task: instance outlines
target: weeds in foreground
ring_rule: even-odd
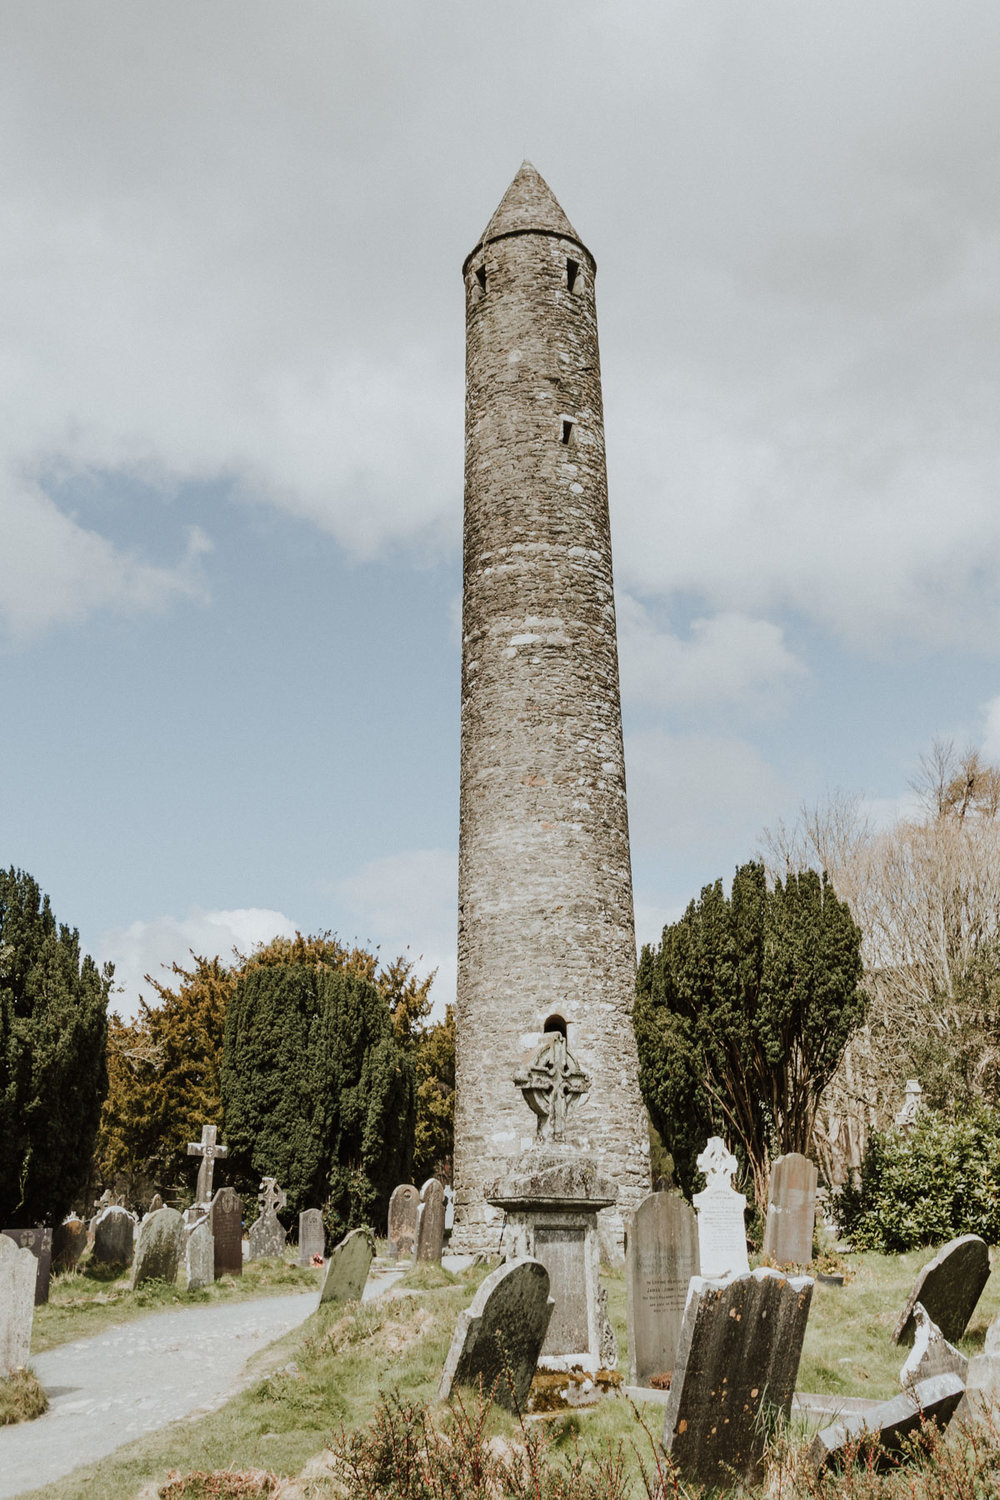
[[[211,1472],[193,1472],[182,1476],[175,1471],[170,1474],[166,1482],[157,1492],[159,1500],[212,1500],[266,1500],[277,1493],[281,1483],[276,1476],[265,1471],[240,1472],[224,1470]]]
[[[33,1420],[48,1411],[49,1401],[38,1379],[30,1368],[21,1368],[0,1381],[0,1426]]]

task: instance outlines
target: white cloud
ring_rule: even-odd
[[[332,887],[340,908],[356,926],[356,938],[363,946],[378,945],[382,959],[389,962],[401,953],[412,959],[419,976],[438,970],[431,992],[436,1016],[442,1014],[445,1005],[454,1002],[457,971],[457,853],[442,849],[411,850],[371,860]],[[337,925],[341,940],[350,941],[343,921]]]
[[[760,709],[773,705],[788,680],[804,673],[804,667],[785,644],[781,628],[768,621],[730,611],[692,620],[688,639],[658,628],[649,608],[625,592],[616,597],[622,693],[625,700],[661,707],[666,711],[724,703],[738,703]]]
[[[106,931],[99,944],[100,962],[115,962],[115,984],[125,992],[114,996],[114,1006],[125,1018],[135,1014],[140,996],[151,1002],[157,998],[144,979],[145,973],[172,986],[169,968],[174,961],[188,968],[192,953],[209,958],[218,956],[227,964],[232,958],[234,948],[245,954],[276,936],[294,937],[296,924],[281,912],[257,908],[210,910],[193,908],[184,919],[168,916],[133,922],[128,928]]]

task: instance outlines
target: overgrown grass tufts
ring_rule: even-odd
[[[49,1402],[45,1392],[31,1368],[23,1368],[0,1380],[0,1426],[33,1420],[48,1411]]]
[[[277,1476],[262,1470],[243,1471],[224,1470],[209,1472],[193,1472],[183,1476],[175,1472],[169,1474],[167,1482],[156,1491],[160,1500],[203,1500],[267,1500],[278,1493],[280,1482]]]

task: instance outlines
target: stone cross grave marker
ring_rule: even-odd
[[[915,1328],[914,1309],[918,1300],[948,1341],[957,1342],[963,1334],[990,1275],[989,1249],[978,1235],[968,1234],[954,1239],[941,1248],[920,1272],[892,1334],[892,1342],[908,1344],[913,1340]]]
[[[54,1267],[59,1271],[74,1272],[87,1244],[87,1224],[75,1214],[71,1214],[54,1230],[52,1253]]]
[[[53,1230],[39,1227],[30,1229],[10,1228],[3,1230],[3,1234],[10,1238],[18,1247],[30,1249],[36,1260],[36,1268],[35,1305],[48,1303],[52,1257]]]
[[[374,1252],[371,1234],[367,1227],[349,1232],[331,1252],[320,1292],[319,1305],[360,1301],[363,1295]]]
[[[744,1217],[747,1199],[732,1188],[732,1179],[738,1167],[737,1159],[728,1151],[722,1138],[712,1137],[697,1159],[697,1166],[706,1178],[706,1189],[692,1197],[698,1217],[700,1274],[704,1277],[717,1278],[735,1274],[746,1274],[749,1270]]]
[[[894,1126],[908,1130],[914,1125],[921,1108],[923,1090],[918,1080],[910,1078],[905,1085],[903,1105],[894,1118]]]
[[[318,1256],[322,1260],[325,1253],[325,1236],[322,1211],[318,1209],[309,1209],[300,1213],[298,1236],[298,1264],[303,1267],[312,1266],[314,1257]]]
[[[169,1284],[175,1281],[181,1253],[183,1226],[182,1214],[172,1208],[164,1207],[146,1216],[140,1226],[133,1263],[131,1285],[133,1289],[150,1280],[161,1280]]]
[[[253,1260],[284,1255],[287,1233],[277,1216],[277,1211],[286,1206],[287,1196],[274,1177],[265,1177],[261,1183],[258,1198],[261,1209],[260,1215],[251,1228],[249,1234],[249,1258]]]
[[[538,1136],[551,1141],[564,1140],[568,1113],[573,1105],[589,1093],[590,1081],[568,1049],[566,1037],[560,1031],[550,1033],[530,1065],[515,1077],[514,1082],[521,1090],[527,1103],[538,1118],[537,1130]]]
[[[394,1190],[390,1199],[388,1214],[388,1255],[395,1258],[405,1255],[412,1255],[420,1196],[417,1188],[410,1184],[400,1184]]]
[[[544,1266],[533,1258],[520,1258],[503,1265],[484,1279],[468,1309],[459,1315],[439,1387],[438,1400],[448,1400],[455,1386],[480,1388],[486,1397],[495,1389],[495,1402],[508,1410],[523,1411],[555,1304],[549,1296],[549,1278]]]
[[[666,1406],[663,1445],[685,1477],[709,1485],[730,1485],[734,1476],[754,1484],[761,1480],[770,1429],[769,1411],[789,1416],[814,1282],[808,1277],[790,1279],[774,1269],[762,1269],[720,1281],[694,1278],[684,1316],[673,1377]]]
[[[762,1255],[780,1265],[807,1265],[812,1259],[818,1169],[807,1157],[799,1153],[789,1153],[772,1161],[769,1185],[769,1197]]]
[[[196,1223],[187,1237],[184,1249],[184,1281],[187,1290],[195,1290],[212,1284],[214,1277],[214,1263],[215,1257],[214,1240],[207,1216]]]
[[[648,1386],[651,1379],[668,1376],[672,1372],[690,1280],[699,1274],[698,1225],[695,1213],[682,1198],[663,1192],[652,1192],[641,1202],[628,1227],[626,1241],[627,1306],[630,1383]]]
[[[209,1226],[213,1237],[214,1251],[214,1278],[218,1279],[223,1276],[241,1276],[243,1267],[242,1238],[242,1205],[240,1197],[232,1187],[227,1186],[218,1190],[214,1195],[209,1213]]]
[[[217,1126],[205,1124],[202,1129],[201,1142],[187,1144],[187,1154],[201,1157],[197,1181],[195,1200],[197,1204],[206,1206],[212,1202],[213,1193],[214,1161],[227,1157],[228,1147],[217,1142]]]
[[[132,1216],[123,1206],[109,1205],[100,1212],[94,1222],[94,1237],[92,1258],[96,1263],[128,1265],[132,1262],[135,1230],[135,1222]]]
[[[7,1235],[0,1235],[0,1376],[5,1376],[26,1365],[29,1359],[37,1274],[36,1259],[29,1247],[17,1247]]]
[[[443,1248],[444,1220],[444,1199],[443,1186],[437,1178],[431,1178],[422,1186],[417,1217],[414,1257],[415,1261],[429,1261],[440,1262]]]
[[[838,1469],[849,1454],[855,1452],[858,1442],[868,1434],[877,1435],[877,1450],[874,1456],[874,1465],[877,1471],[896,1468],[902,1455],[907,1451],[906,1438],[918,1430],[926,1419],[943,1428],[954,1414],[965,1392],[961,1378],[953,1373],[945,1373],[918,1383],[912,1389],[868,1411],[851,1416],[817,1433],[808,1450],[808,1460],[817,1474],[826,1468]]]

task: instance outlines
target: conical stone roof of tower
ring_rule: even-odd
[[[479,244],[513,233],[535,231],[563,236],[583,244],[545,180],[533,165],[525,159],[480,238]]]

